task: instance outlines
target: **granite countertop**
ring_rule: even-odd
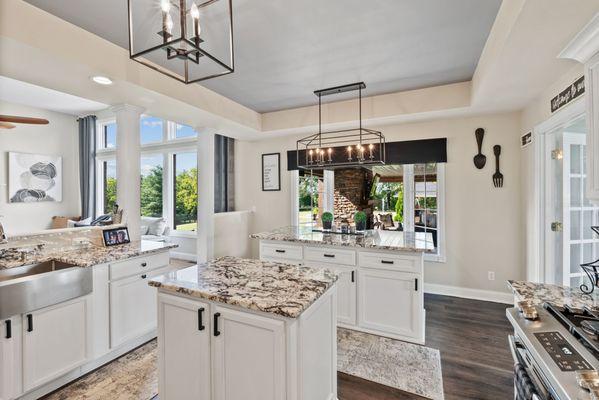
[[[420,232],[410,232],[375,230],[368,230],[365,235],[334,234],[319,232],[313,232],[311,227],[299,227],[289,226],[262,233],[251,234],[250,237],[264,240],[283,241],[310,244],[366,248],[386,250],[391,250],[415,252],[434,252],[431,233]],[[428,234],[430,240],[425,240]]]
[[[22,251],[18,248],[9,248],[0,253],[0,269],[6,269],[41,262],[53,260],[71,264],[82,267],[87,267],[95,265],[162,251],[169,249],[179,247],[175,244],[149,241],[135,241],[128,244],[119,245],[110,247],[103,247],[92,245],[87,247],[59,249],[50,248],[32,249],[27,255],[25,260],[20,259]]]
[[[223,257],[212,261],[165,274],[150,280],[149,285],[168,291],[263,312],[270,313],[292,318],[296,318],[333,285],[337,279],[337,275],[329,270],[295,266],[289,264],[231,257]]]
[[[599,300],[595,300],[595,296],[585,294],[578,288],[549,284],[536,283],[524,281],[515,281],[509,280],[508,285],[519,301],[526,300],[530,300],[535,304],[540,305],[547,302],[559,307],[568,306],[576,308],[582,308],[585,306],[599,310]]]

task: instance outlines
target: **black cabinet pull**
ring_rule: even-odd
[[[32,332],[33,330],[33,318],[32,314],[27,314],[27,323],[28,327],[27,328],[27,332]]]
[[[276,249],[275,251],[278,253],[284,253],[287,251],[285,250]]]
[[[204,324],[203,323],[203,313],[205,310],[205,308],[203,307],[198,309],[198,329],[199,331],[203,331],[205,328]]]
[[[221,314],[217,312],[218,313],[215,313],[213,317],[214,321],[214,333],[213,331],[214,336],[219,336],[221,333],[218,328],[218,318],[219,318]]]
[[[141,275],[142,280],[143,279],[146,279],[148,277],[146,276],[148,275],[145,274]]]
[[[335,258],[335,255],[333,254],[324,254],[324,257],[331,258]]]
[[[142,262],[141,265],[141,267],[146,267],[147,265],[147,263],[146,262]]]
[[[355,271],[351,271],[351,282],[355,282]]]
[[[418,278],[415,278],[415,291],[418,291]]]
[[[381,260],[381,263],[386,264],[394,264],[394,261],[385,260]]]
[[[7,320],[5,321],[6,329],[6,334],[5,338],[8,339],[10,339],[12,336],[12,322],[11,320]]]

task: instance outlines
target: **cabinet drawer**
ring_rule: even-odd
[[[274,243],[261,243],[260,251],[261,257],[268,259],[287,260],[292,260],[301,261],[303,257],[302,247],[293,245]]]
[[[114,280],[152,270],[169,265],[169,253],[167,252],[148,255],[111,263],[110,268],[110,280]]]
[[[421,255],[416,256],[398,255],[394,254],[374,252],[359,252],[359,267],[400,271],[420,273],[421,268]]]
[[[306,247],[305,252],[305,259],[308,261],[322,262],[352,266],[356,265],[356,253],[352,250],[348,250],[328,248],[312,247]]]

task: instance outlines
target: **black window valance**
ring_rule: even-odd
[[[447,138],[437,138],[435,139],[429,139],[405,141],[386,142],[385,151],[386,164],[418,164],[430,162],[447,162]],[[289,150],[287,153],[287,170],[297,170],[297,150]],[[300,150],[300,157],[304,157],[304,150]],[[339,148],[340,152],[343,152],[344,148]]]

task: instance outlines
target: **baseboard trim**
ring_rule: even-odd
[[[170,253],[170,257],[173,258],[180,259],[188,261],[196,262],[197,260],[197,255],[192,253],[177,252],[171,250]]]
[[[424,283],[424,289],[425,293],[436,294],[470,299],[486,301],[507,304],[514,304],[514,298],[513,294],[495,291],[484,290],[452,286],[428,283]]]

